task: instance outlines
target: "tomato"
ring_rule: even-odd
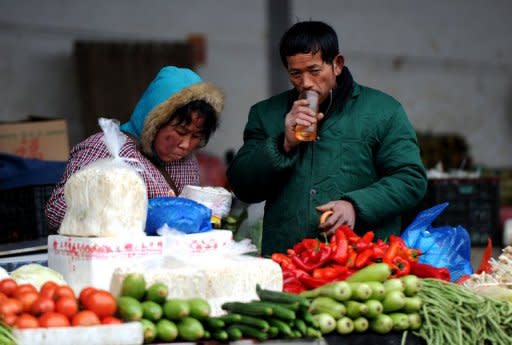
[[[13,326],[17,328],[35,328],[39,327],[39,323],[36,317],[33,316],[27,313],[22,313],[16,320]]]
[[[113,316],[107,316],[101,319],[101,321],[102,324],[121,324],[122,322],[123,321]]]
[[[33,292],[37,293],[38,292],[34,285],[26,283],[26,284],[18,284],[14,292],[14,297],[16,297],[16,298],[20,295],[26,292]]]
[[[6,316],[11,314],[16,315],[20,314],[22,312],[23,308],[23,307],[22,303],[18,300],[14,298],[7,298],[0,303],[0,315]]]
[[[101,318],[108,316],[112,316],[115,312],[117,308],[116,301],[109,291],[102,290],[97,290],[88,295],[85,300],[84,307],[89,310],[93,311],[95,313]]]
[[[63,327],[70,326],[70,323],[68,318],[64,315],[56,312],[50,311],[43,313],[38,319],[38,320],[40,327]]]
[[[38,299],[33,302],[31,309],[31,313],[37,317],[41,316],[44,313],[49,312],[53,312],[55,309],[55,303],[52,299],[45,297],[41,297],[41,295]]]
[[[74,292],[71,287],[70,287],[67,285],[61,285],[56,288],[55,293],[53,297],[54,300],[56,300],[60,297],[63,296],[67,296],[71,297],[76,298]]]
[[[6,325],[13,326],[16,321],[18,317],[18,315],[14,314],[7,314],[9,315],[4,315],[3,318],[0,314],[0,318]]]
[[[11,297],[13,296],[17,286],[17,283],[11,278],[6,278],[0,281],[0,292],[1,292],[6,295],[6,296]]]
[[[52,281],[48,281],[42,285],[39,293],[42,296],[50,298],[53,298],[56,290],[58,286],[58,284]]]
[[[3,300],[8,298],[7,295],[2,292],[0,292],[0,302]]]
[[[23,312],[29,312],[31,309],[32,304],[39,298],[39,295],[34,292],[28,291],[22,293],[18,296],[15,298],[18,299],[22,304],[23,308]]]
[[[89,310],[83,310],[74,315],[71,322],[73,326],[89,326],[96,325],[100,324],[100,320],[98,316],[93,312]]]
[[[83,306],[86,298],[93,292],[97,290],[96,288],[92,287],[88,286],[90,287],[86,287],[83,289],[82,290],[79,295],[79,301]]]
[[[55,311],[64,315],[70,318],[78,312],[78,301],[73,297],[65,296],[61,296],[55,303]]]

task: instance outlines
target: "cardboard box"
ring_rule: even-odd
[[[65,120],[39,120],[33,121],[7,123],[0,123],[0,152],[9,153],[28,158],[57,161],[66,161],[69,156],[69,144],[67,130],[67,125]]]
[[[136,238],[120,238],[116,237],[98,238],[81,237],[57,235],[49,235],[48,240],[48,267],[61,273],[66,281],[73,289],[77,295],[84,287],[91,286],[101,289],[110,290],[113,271],[119,267],[132,267],[140,264],[146,260],[157,260],[163,257],[164,239],[159,236],[143,236]]]

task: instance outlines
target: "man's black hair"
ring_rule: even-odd
[[[200,117],[204,119],[203,128],[202,130],[203,138],[201,142],[201,146],[205,146],[208,142],[211,136],[215,131],[218,128],[219,122],[217,114],[212,105],[202,100],[194,100],[177,109],[168,122],[173,122],[177,125],[189,125],[192,121],[192,113],[196,112]]]
[[[311,53],[315,54],[320,50],[322,60],[331,65],[335,57],[339,54],[338,38],[336,33],[332,27],[323,22],[317,21],[303,21],[295,24],[287,30],[280,40],[280,55],[283,65],[287,68],[287,57],[299,54]]]

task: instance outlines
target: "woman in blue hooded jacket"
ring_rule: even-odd
[[[199,164],[193,152],[205,145],[218,126],[220,113],[223,109],[224,95],[216,86],[205,82],[195,73],[189,69],[169,66],[161,69],[138,102],[129,121],[121,126],[121,130],[128,138],[120,151],[120,156],[138,161],[144,168],[141,173],[147,187],[148,199],[159,196],[172,195],[179,195],[185,185],[199,185]],[[50,231],[57,231],[64,217],[66,208],[64,196],[64,186],[69,177],[80,169],[97,160],[112,156],[103,141],[103,132],[99,132],[87,138],[72,149],[63,177],[56,186],[46,206],[46,217]]]

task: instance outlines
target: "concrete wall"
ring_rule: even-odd
[[[339,32],[341,48],[356,79],[361,83],[381,89],[393,95],[403,103],[416,129],[438,132],[457,132],[467,136],[474,159],[479,163],[495,166],[512,166],[512,156],[509,149],[512,145],[512,42],[509,37],[512,33],[512,2],[507,0],[431,0],[427,2],[400,0],[292,0],[292,18],[325,20]],[[75,39],[132,38],[140,39],[181,40],[191,33],[205,33],[208,46],[207,63],[197,71],[205,78],[220,85],[227,93],[227,102],[220,129],[211,140],[207,150],[222,155],[228,148],[238,149],[242,142],[242,131],[250,105],[269,95],[266,1],[232,0],[205,1],[195,0],[111,0],[107,1],[47,0],[0,0],[0,121],[21,119],[30,114],[68,119],[71,145],[82,139],[80,124],[78,90],[72,59],[72,44]]]

